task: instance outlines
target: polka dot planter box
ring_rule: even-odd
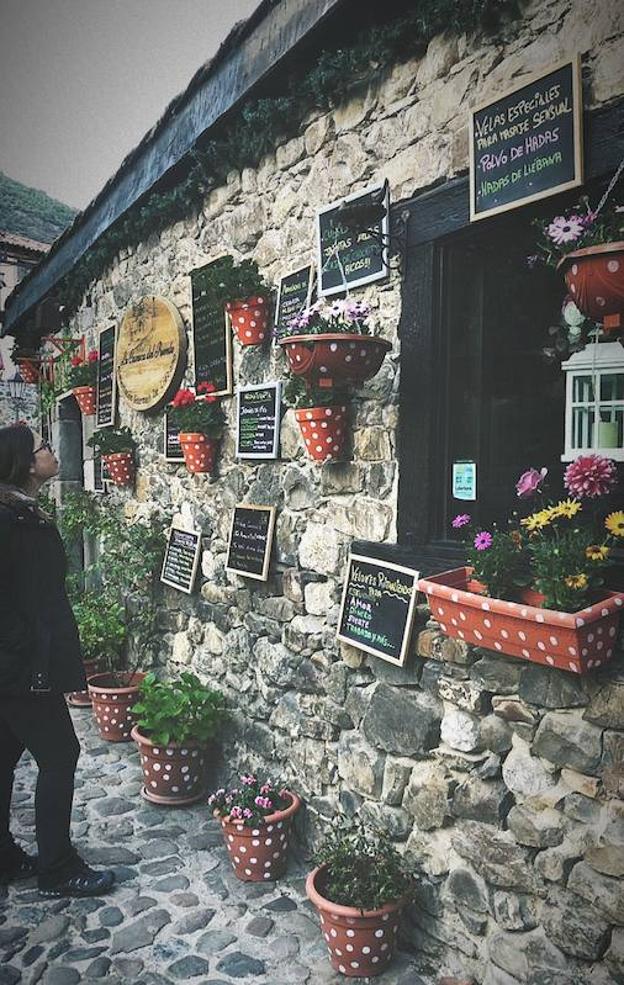
[[[373,377],[379,370],[386,354],[391,348],[391,344],[386,340],[371,336],[347,333],[326,333],[328,334],[291,336],[279,340],[278,344],[285,349],[293,375],[303,376],[310,381],[316,383],[322,381],[327,385],[338,383],[360,383]]]
[[[263,823],[256,826],[250,826],[224,818],[220,819],[225,843],[235,874],[241,881],[267,882],[276,880],[284,873],[287,863],[291,822],[302,804],[300,798],[292,792],[283,790],[281,796],[291,798],[290,807],[266,816]]]
[[[484,648],[567,671],[581,674],[600,667],[612,659],[615,652],[621,611],[624,607],[624,593],[605,593],[605,598],[575,613],[565,613],[525,604],[490,598],[466,590],[471,576],[471,568],[459,568],[420,580],[419,589],[427,595],[432,615],[447,635]]]

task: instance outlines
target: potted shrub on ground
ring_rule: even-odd
[[[139,700],[131,710],[138,719],[130,734],[139,748],[144,778],[143,796],[150,802],[163,805],[182,806],[197,802],[205,797],[205,761],[207,744],[214,738],[226,715],[224,698],[221,693],[205,685],[192,673],[184,672],[179,679],[171,682],[158,681],[153,673],[148,673],[141,683]]]
[[[201,383],[197,388],[197,394],[191,390],[183,388],[178,391],[170,405],[169,412],[170,418],[180,431],[179,439],[188,471],[192,473],[208,473],[213,472],[218,442],[224,432],[225,416],[220,406],[218,397],[214,395],[215,387],[212,383]]]
[[[117,429],[107,428],[98,431],[88,440],[88,445],[97,450],[106,466],[108,479],[115,484],[122,487],[132,485],[135,475],[134,454],[136,447],[136,443],[128,427],[121,427]]]
[[[98,350],[90,350],[84,358],[80,355],[76,355],[71,358],[68,382],[76,399],[81,411],[84,416],[94,416],[96,411],[96,390],[98,359]]]
[[[307,453],[314,461],[323,462],[339,459],[343,453],[347,432],[347,402],[349,397],[347,389],[323,388],[309,384],[301,377],[291,376],[284,389],[284,402],[295,409],[295,416],[300,428]]]
[[[209,797],[209,803],[215,816],[219,818],[222,828],[226,847],[236,875],[240,880],[262,882],[278,879],[286,869],[290,829],[293,818],[302,805],[298,795],[267,779],[263,780],[252,774],[242,774],[240,778],[240,785],[229,790],[219,789]]]
[[[409,900],[414,880],[404,859],[399,855],[386,835],[372,832],[358,818],[350,819],[340,814],[332,823],[329,832],[316,854],[318,866],[307,876],[306,893],[319,912],[322,932],[327,945],[332,967],[343,975],[362,978],[376,976],[386,969],[394,954],[401,910]]]
[[[254,260],[245,260],[236,265],[230,256],[229,263],[223,265],[219,274],[219,287],[226,299],[225,306],[239,341],[243,346],[260,345],[268,335],[268,325],[270,310],[270,290],[259,272]]]
[[[104,666],[120,653],[126,636],[123,606],[109,599],[103,599],[102,592],[86,591],[71,602],[78,627],[87,682],[97,673],[99,667]],[[69,693],[67,699],[69,704],[76,707],[90,707],[92,703],[89,690]]]

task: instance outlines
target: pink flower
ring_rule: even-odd
[[[243,813],[241,808],[238,806],[233,806],[230,812],[230,816],[233,818],[241,818]]]
[[[546,233],[553,241],[557,245],[575,241],[580,238],[586,228],[582,218],[577,215],[573,215],[566,218],[562,216],[555,217],[546,229]]]
[[[253,816],[253,812],[250,808],[246,807],[247,808],[244,808],[242,813],[245,818],[250,818]]]
[[[267,783],[261,786],[260,789],[260,793],[264,795],[265,795],[271,792],[272,788],[272,784],[268,781]]]
[[[456,529],[462,528],[467,525],[471,522],[471,518],[469,514],[459,514],[452,520],[452,527]]]
[[[272,802],[269,798],[265,797],[257,796],[254,801],[257,806],[264,809],[269,809],[273,806]]]
[[[240,779],[243,784],[247,786],[254,785],[257,781],[255,776],[251,775],[241,775]]]
[[[98,351],[94,349],[89,351],[87,356],[87,360],[89,363],[93,363],[98,361]]]
[[[520,498],[529,498],[539,491],[539,488],[549,470],[544,467],[539,471],[533,468],[526,471],[520,476],[516,484],[517,496]]]
[[[474,543],[474,547],[479,551],[486,550],[491,547],[493,540],[492,535],[487,531],[482,531],[475,536]]]
[[[574,496],[578,498],[592,498],[608,494],[617,482],[617,474],[615,462],[600,455],[593,454],[585,456],[580,456],[567,466],[564,475],[564,484],[567,490]]]

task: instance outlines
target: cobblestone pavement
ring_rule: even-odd
[[[72,985],[79,982],[106,985],[165,985],[189,981],[199,985],[336,985],[347,982],[362,983],[370,979],[345,979],[331,970],[315,913],[304,893],[306,866],[292,857],[287,875],[275,884],[240,883],[233,875],[217,824],[209,818],[205,804],[183,809],[154,807],[140,798],[141,776],[135,743],[111,744],[98,738],[88,709],[71,712],[83,747],[77,774],[73,821],[74,844],[90,864],[113,868],[118,884],[108,897],[82,900],[40,899],[34,880],[0,889],[0,984]],[[23,844],[33,842],[33,799],[35,770],[31,760],[25,756],[18,767],[14,792],[13,830]],[[416,972],[408,956],[399,952],[391,968],[378,980],[385,985],[432,985]]]

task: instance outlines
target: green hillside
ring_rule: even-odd
[[[76,210],[53,199],[43,192],[24,185],[12,179],[0,171],[0,229],[27,237],[45,243],[52,243],[70,223],[76,214]]]

